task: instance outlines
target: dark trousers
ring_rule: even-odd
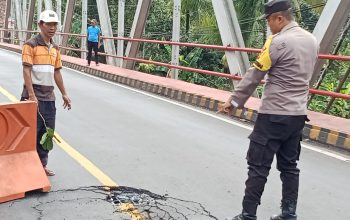
[[[46,126],[55,129],[55,124],[56,112],[55,101],[38,101],[38,109],[43,117],[45,121],[45,123],[44,122],[41,116],[37,112],[37,131],[36,148],[40,159],[42,164],[45,168],[48,162],[48,155],[49,151],[44,150],[40,142],[43,135],[46,131],[46,129],[45,124],[46,122]],[[28,98],[21,97],[21,101],[27,100]]]
[[[277,168],[280,172],[280,176],[282,183],[282,200],[298,200],[299,178],[299,170],[297,167],[297,162],[299,158],[301,147],[300,142],[303,128],[305,124],[306,116],[268,115],[270,114],[258,114],[254,129],[250,136],[250,145],[247,153],[248,173],[248,178],[246,181],[245,195],[243,201],[243,209],[249,210],[249,204],[256,209],[256,205],[261,203],[260,201],[274,157],[276,154],[277,162]]]
[[[48,162],[48,155],[49,151],[44,150],[41,144],[40,143],[41,138],[46,131],[46,129],[45,124],[46,122],[46,126],[55,129],[56,110],[54,101],[39,101],[38,106],[39,110],[45,121],[45,123],[38,112],[37,119],[37,151],[42,164],[45,168]]]
[[[94,42],[88,41],[88,54],[87,58],[88,60],[88,64],[92,63],[91,62],[92,54],[92,50],[94,50],[95,57],[95,61],[97,65],[98,63],[98,42]]]

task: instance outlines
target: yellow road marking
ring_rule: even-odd
[[[138,212],[138,211],[134,206],[133,204],[129,203],[124,203],[119,205],[119,210],[120,208],[121,212],[127,213],[131,216],[132,220],[146,220],[145,216],[144,216]]]
[[[67,143],[56,131],[55,134],[57,137],[61,142],[60,144],[56,141],[55,141],[57,145],[59,145],[67,154],[73,158],[82,166],[89,172],[94,176],[105,186],[112,187],[116,187],[118,186],[116,182],[115,182],[108,176],[104,173],[96,166],[84,156],[81,154]]]
[[[72,147],[56,132],[55,131],[55,135],[59,139],[61,143],[55,140],[56,144],[70,156],[75,160],[91,174],[101,182],[104,186],[108,187],[113,188],[118,186],[119,185],[115,182],[101,170],[96,166],[89,160]],[[123,203],[125,204],[120,204],[119,209],[123,212],[129,214],[132,220],[145,220],[146,218],[141,214],[136,209],[133,204],[129,203]],[[19,102],[19,100],[14,96],[2,87],[0,85],[0,93],[7,97],[10,101],[15,102]]]
[[[0,92],[7,97],[10,101],[14,102],[18,102],[19,101],[16,97],[11,94],[6,90],[2,87],[0,85]]]

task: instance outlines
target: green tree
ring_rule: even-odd
[[[199,17],[201,13],[200,12],[207,9],[211,7],[211,0],[182,0],[181,5],[181,9],[183,14],[185,14],[185,26],[186,34],[189,32],[191,23],[191,19],[193,21],[198,20]]]

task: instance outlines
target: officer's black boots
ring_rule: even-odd
[[[242,214],[236,216],[231,220],[257,220],[256,214],[258,203],[243,201],[242,205],[243,207],[243,209]]]
[[[231,220],[257,220],[257,217],[254,215],[250,215],[247,213],[242,212],[244,213],[241,214],[236,216]]]
[[[282,213],[278,215],[275,215],[270,218],[272,220],[297,220],[296,209],[297,202],[296,201],[286,200],[284,201],[282,201],[281,207]]]

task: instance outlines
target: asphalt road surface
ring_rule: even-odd
[[[56,172],[56,176],[50,178],[53,187],[51,193],[30,192],[22,199],[0,204],[0,220],[22,219],[29,220],[39,219],[43,220],[62,219],[70,220],[83,219],[138,219],[133,215],[121,208],[122,204],[133,203],[134,212],[151,219],[218,219],[223,220],[240,212],[247,167],[245,159],[251,127],[229,118],[177,103],[118,85],[93,78],[72,70],[63,68],[62,72],[67,91],[72,101],[72,110],[68,111],[62,108],[62,100],[60,94],[56,93],[57,100],[56,104],[57,112],[56,130],[68,146],[70,150],[56,144],[50,154],[48,167]],[[349,199],[350,195],[350,164],[348,155],[327,150],[327,155],[317,151],[319,146],[303,147],[299,166],[301,171],[298,213],[300,220],[323,220],[350,219]],[[21,59],[20,55],[0,49],[0,87],[19,99],[23,85]],[[258,213],[258,219],[265,220],[272,214],[279,212],[281,189],[279,174],[273,164]],[[104,177],[123,187],[111,192],[103,191]],[[0,103],[10,103],[8,96],[0,92]],[[103,175],[89,168],[88,162],[99,168]],[[80,159],[75,154],[84,155],[85,160]],[[78,151],[71,156],[72,149]]]

